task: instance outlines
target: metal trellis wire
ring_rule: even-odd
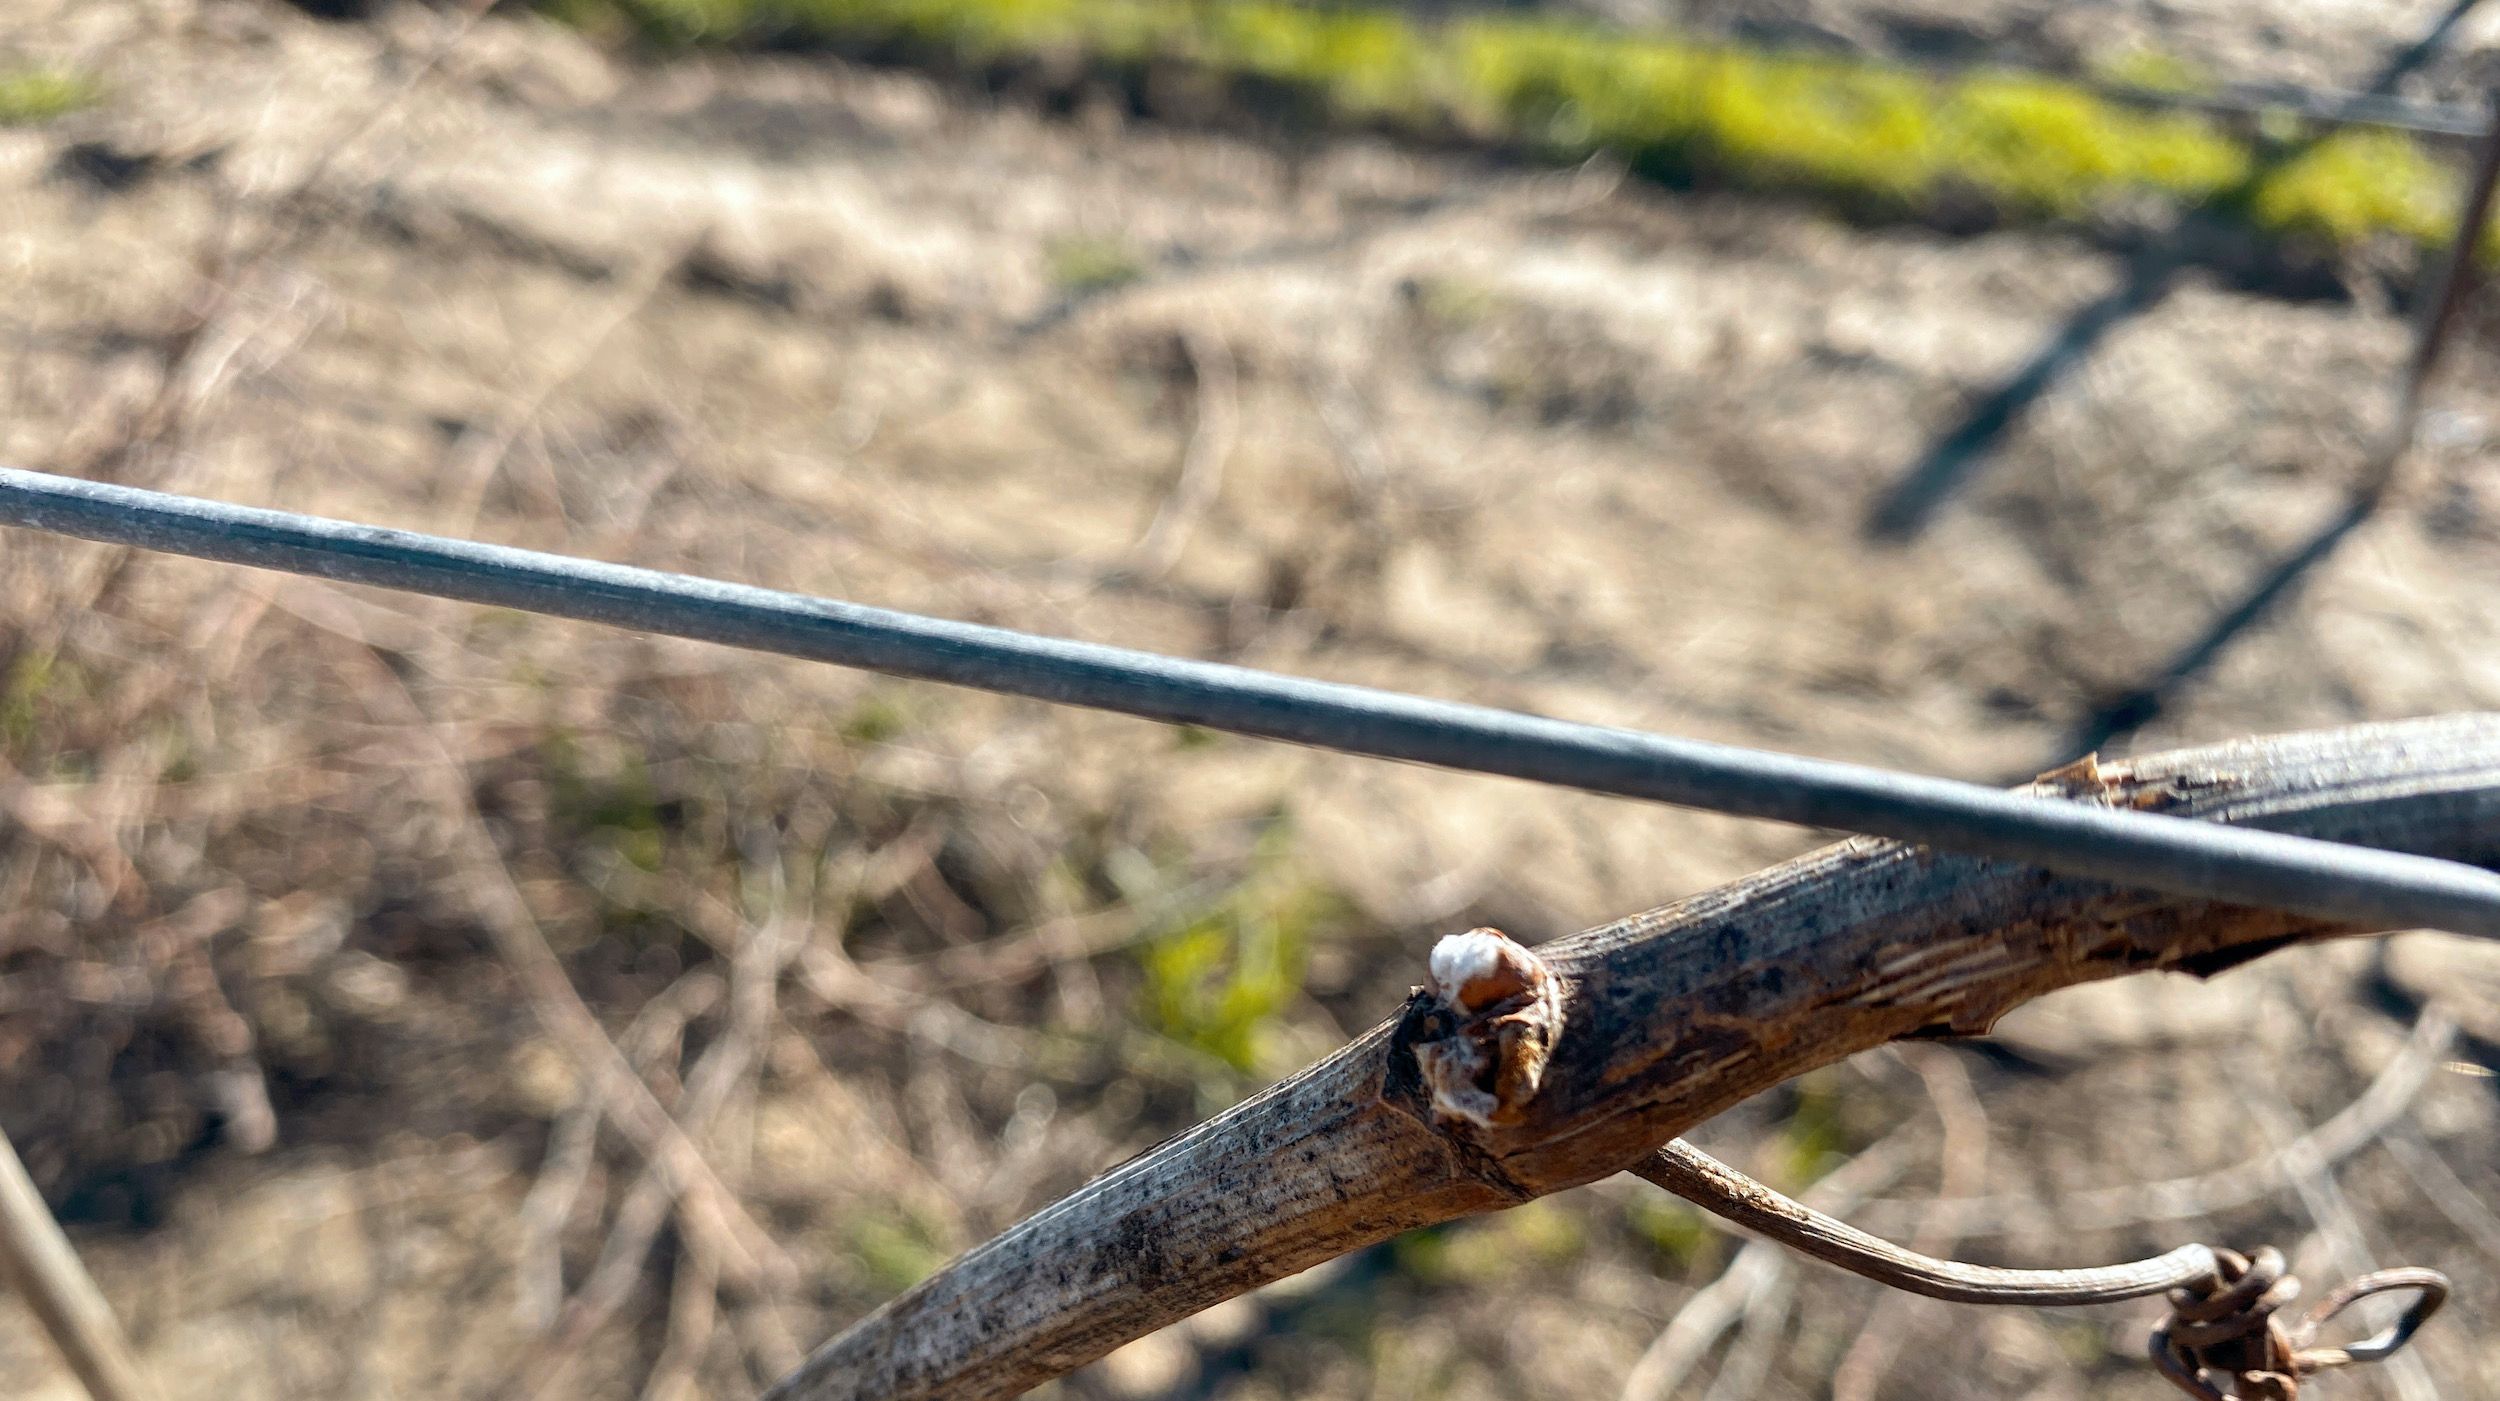
[[[548,614],[1329,749],[1815,827],[1863,832],[2178,896],[2269,908],[2375,928],[2430,927],[2500,938],[2500,875],[2467,864],[1988,788],[1970,783],[1555,719],[940,619],[726,582],[0,467],[0,524],[221,561]]]

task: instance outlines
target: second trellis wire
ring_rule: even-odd
[[[555,615],[1330,749],[1778,821],[1868,833],[2181,896],[2260,906],[2379,928],[2427,926],[2500,939],[2500,876],[2467,864],[2016,793],[1957,781],[1555,719],[982,626],[683,575],[0,468],[0,522],[87,539]]]

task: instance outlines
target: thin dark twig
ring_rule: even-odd
[[[1758,1237],[1744,1246],[1717,1278],[1687,1299],[1627,1372],[1618,1401],[1666,1401],[1719,1337],[1738,1322],[1755,1297],[1776,1285],[1791,1259],[1776,1241]],[[1804,1195],[1825,1210],[1849,1210],[1873,1191],[1885,1189],[1905,1171],[1911,1159],[1909,1135],[1898,1129],[1810,1185]]]
[[[2451,1287],[2444,1274],[2421,1268],[2368,1269],[2330,1292],[2300,1320],[2288,1323],[2275,1315],[2300,1292],[2278,1251],[2268,1247],[2248,1256],[2195,1243],[2156,1257],[2113,1266],[2062,1270],[2019,1270],[1943,1260],[1881,1240],[1787,1197],[1676,1139],[1629,1171],[1765,1238],[1892,1288],[1931,1298],[1981,1305],[2071,1305],[2115,1302],[2166,1293],[2171,1313],[2152,1333],[2150,1352],[2165,1377],[2200,1401],[2266,1397],[2289,1401],[2303,1376],[2360,1362],[2393,1360],[2401,1394],[2435,1396],[2418,1358],[2396,1356],[2415,1331],[2443,1306]],[[2414,1299],[2395,1322],[2363,1343],[2313,1347],[2317,1332],[2356,1301],[2396,1292]],[[2350,1215],[2330,1183],[2319,1187],[2339,1218]],[[2237,1378],[2227,1393],[2207,1378],[2214,1372]]]
[[[2215,1253],[2205,1245],[2187,1245],[2157,1257],[2111,1266],[2061,1270],[2027,1270],[1973,1265],[1931,1257],[1882,1240],[1773,1190],[1677,1139],[1631,1169],[1636,1175],[1700,1207],[1808,1255],[1886,1285],[1926,1297],[1976,1304],[2076,1305],[2117,1302],[2213,1281],[2218,1269]]]
[[[2149,681],[2107,703],[2086,720],[2066,746],[2068,755],[2087,753],[2125,737],[2160,716],[2183,685],[2210,668],[2232,642],[2267,615],[2300,582],[2381,509],[2396,483],[2399,469],[2414,440],[2429,381],[2441,361],[2458,313],[2475,282],[2475,260],[2500,181],[2500,93],[2496,95],[2453,238],[2422,305],[2413,350],[2400,383],[2394,411],[2344,509],[2308,542],[2281,560],[2233,606],[2178,652]]]
[[[1935,1045],[1897,1048],[1921,1080],[1941,1125],[1939,1198],[1973,1198],[1984,1188],[1989,1158],[1989,1123],[1965,1065],[1952,1052]],[[1912,1324],[1934,1306],[1900,1294],[1886,1294],[1879,1299],[1831,1372],[1831,1401],[1874,1401],[1897,1360]],[[1958,1240],[1947,1214],[1940,1210],[1923,1217],[1908,1243],[1921,1254],[1936,1255],[1951,1250]]]
[[[1899,545],[1920,533],[1937,510],[1985,466],[2018,417],[2094,352],[2113,331],[2158,307],[2178,288],[2185,269],[2210,255],[2191,234],[2204,214],[2232,210],[2261,194],[2266,181],[2327,140],[2338,116],[2392,100],[2397,84],[2437,52],[2471,0],[2461,0],[2422,39],[2390,57],[2363,92],[2349,95],[2307,94],[2247,109],[2253,112],[2294,108],[2319,123],[2289,141],[2262,141],[2253,149],[2257,159],[2238,181],[2198,202],[2172,238],[2138,251],[2120,286],[2084,306],[2021,368],[1970,407],[1957,426],[1939,438],[1876,504],[1865,525],[1870,538]],[[2492,118],[2478,112],[2464,115],[2464,136],[2487,132]],[[2287,564],[2291,578],[2315,559]],[[2084,753],[2098,745],[2087,743],[2068,752]],[[2124,88],[2104,94],[2125,101]]]

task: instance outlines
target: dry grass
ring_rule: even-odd
[[[1285,154],[1249,139],[979,108],[909,76],[767,60],[628,67],[549,26],[491,19],[407,88],[448,30],[422,10],[343,28],[237,0],[176,25],[139,5],[34,6],[18,23],[108,96],[54,127],[0,132],[0,181],[23,220],[0,232],[0,455],[14,461],[1566,713],[1993,778],[2040,766],[2096,687],[2126,680],[2337,499],[2405,340],[2391,312],[2188,289],[2045,400],[1965,503],[1913,550],[1866,546],[1860,515],[1928,436],[2112,276],[2091,248],[2045,236],[1865,235],[1790,209],[1497,169],[1350,140]],[[1799,846],[1797,834],[1155,729],[519,617],[12,536],[0,565],[0,1115],[166,1380],[230,1396],[737,1394],[816,1338],[1087,1175],[1294,1067],[1396,1005],[1433,933],[1483,919],[1535,938],[1708,884]],[[1066,1385],[1075,1396],[1607,1395],[1731,1251],[1687,1216],[1620,1183],[1395,1246],[1137,1346]],[[2330,951],[2199,988],[2068,1004],[1968,1064],[1989,1119],[1988,1192],[2051,1195],[2227,1164],[2247,1132],[2230,1066],[2284,1066],[2297,1118],[2327,1118],[2397,1053],[2408,997],[2480,966],[2428,944],[2437,972],[2378,984],[2362,951]],[[2414,484],[2356,550],[2171,722],[2199,736],[2492,703],[2499,543],[2478,348]],[[498,920],[534,927],[613,1043],[794,1266],[743,1281],[542,1022]],[[1797,1187],[1898,1133],[1907,1195],[1933,1182],[1928,1080],[1882,1057],[1795,1084],[1713,1127],[1713,1144]],[[2159,1395],[2103,1319],[1913,1315],[1905,1347],[1972,1347],[1967,1373],[1893,1366],[1883,1395]],[[2497,1316],[2490,1263],[2428,1215],[2400,1162],[2365,1151],[2341,1181],[2386,1254],[2456,1272],[2462,1320]],[[1801,1272],[1794,1311],[1732,1323],[1767,1395],[1816,1392],[1873,1298]],[[2202,1221],[1990,1238],[2003,1259],[2073,1262],[2203,1232],[2301,1246],[2312,1227],[2280,1193]],[[2494,1182],[2486,1081],[2436,1075],[2410,1122],[2472,1189]],[[2425,1342],[2445,1395],[2500,1395],[2463,1326]],[[50,1375],[21,1317],[0,1312],[0,1375]],[[1181,492],[1215,392],[1230,406],[1223,464]],[[1176,495],[1192,523],[1155,578],[1135,559]],[[115,186],[63,154],[83,142],[135,161]]]

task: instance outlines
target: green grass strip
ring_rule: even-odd
[[[98,94],[93,81],[57,70],[39,69],[0,70],[0,126],[25,125],[45,121],[91,104]]]
[[[2262,231],[2345,247],[2388,235],[2422,244],[2443,243],[2455,219],[2457,177],[2408,136],[2356,129],[2326,135],[2270,159],[2208,117],[2145,111],[2052,78],[1997,71],[1943,78],[1863,61],[1757,52],[1611,31],[1554,19],[1489,17],[1430,24],[1387,10],[1225,0],[547,0],[576,19],[618,14],[666,43],[800,42],[971,66],[1038,62],[1134,74],[1161,63],[1292,92],[1320,117],[1410,133],[1470,137],[1570,160],[1608,151],[1658,179],[1831,196],[1858,214],[1916,216],[1973,206],[1998,217],[2075,222],[2139,207],[2147,196],[2242,218]]]

